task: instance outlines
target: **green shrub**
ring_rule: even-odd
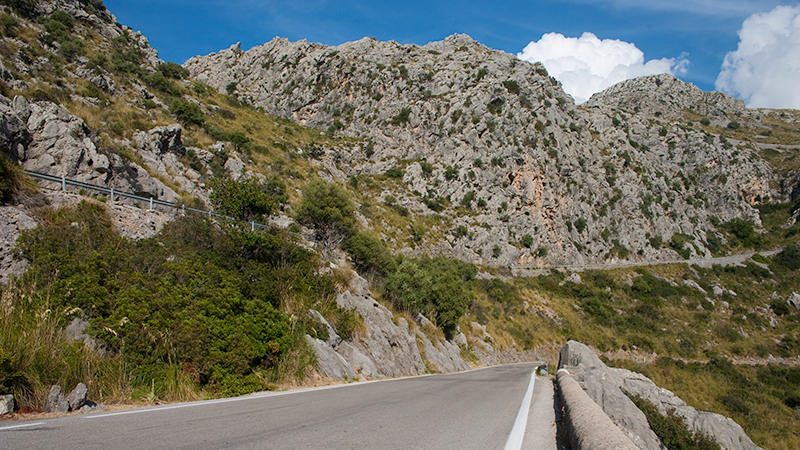
[[[517,95],[520,93],[520,88],[519,84],[515,81],[511,80],[505,80],[507,81],[503,81],[503,86],[507,89],[509,93]]]
[[[322,244],[329,248],[334,247],[356,231],[355,216],[355,208],[347,191],[335,183],[328,183],[318,179],[310,182],[303,189],[302,199],[297,209],[296,219],[302,224],[314,228],[316,237]]]
[[[397,167],[393,167],[389,169],[387,169],[384,173],[384,175],[390,178],[402,179],[404,175],[404,174],[401,168]]]
[[[674,408],[668,410],[667,415],[662,415],[656,406],[648,400],[643,398],[637,394],[635,395],[625,392],[626,394],[645,415],[652,430],[659,438],[664,446],[669,449],[702,450],[720,450],[721,446],[710,436],[702,433],[693,433],[683,421],[682,417],[676,413]]]
[[[534,240],[532,236],[528,234],[525,234],[521,239],[522,244],[527,248],[531,248],[534,242]]]
[[[460,202],[460,205],[466,208],[471,208],[472,204],[472,202],[474,199],[476,194],[475,191],[468,191],[462,198]]]
[[[348,238],[345,242],[344,248],[353,260],[353,263],[357,269],[377,274],[384,276],[395,271],[397,267],[397,263],[384,242],[376,238],[371,234],[367,232],[359,232]]]
[[[75,207],[56,211],[45,226],[24,233],[19,242],[21,254],[32,263],[21,280],[22,292],[35,286],[40,294],[28,299],[30,304],[57,311],[72,311],[89,319],[87,333],[104,344],[109,353],[123,359],[128,382],[136,389],[162,385],[164,393],[177,371],[191,377],[191,384],[221,395],[240,394],[268,388],[267,382],[278,378],[285,366],[300,365],[300,372],[312,362],[305,357],[304,328],[295,326],[284,309],[323,308],[334,291],[332,280],[318,276],[318,261],[312,253],[296,246],[277,232],[242,233],[234,228],[223,229],[200,215],[174,219],[154,238],[132,241],[119,236],[102,206],[84,202]],[[70,317],[57,315],[55,326],[63,327]]]
[[[397,115],[391,118],[390,123],[396,126],[400,126],[409,122],[409,117],[411,113],[411,109],[404,106]]]
[[[179,79],[188,78],[190,74],[188,70],[180,65],[172,62],[166,62],[158,65],[158,71],[166,77],[175,79]]]
[[[205,117],[199,105],[182,99],[175,99],[170,106],[170,112],[176,115],[178,120],[187,124],[203,125],[205,121]]]
[[[286,201],[285,186],[282,180],[275,178],[270,178],[265,183],[253,177],[236,180],[218,177],[210,179],[209,184],[211,191],[209,198],[217,213],[232,217],[236,220],[265,222],[267,217],[274,213],[279,203]]]
[[[800,249],[797,245],[791,244],[787,246],[779,253],[773,257],[773,262],[777,265],[790,270],[796,270],[800,269]]]
[[[439,256],[432,258],[425,256],[421,258],[403,258],[396,271],[386,278],[385,285],[387,297],[396,309],[412,312],[421,312],[443,329],[447,338],[452,338],[455,334],[458,320],[467,310],[469,303],[474,296],[471,286],[467,282],[473,279],[477,273],[475,266],[457,260]]]
[[[731,237],[730,241],[733,246],[741,245],[742,247],[760,249],[763,243],[763,237],[755,231],[754,223],[743,219],[737,218],[728,222],[721,224],[719,228],[728,233]]]

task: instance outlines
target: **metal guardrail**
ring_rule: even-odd
[[[110,201],[114,201],[118,198],[126,198],[142,202],[149,205],[149,210],[153,210],[155,206],[161,206],[174,209],[179,209],[184,215],[187,211],[204,215],[210,218],[216,218],[229,221],[236,221],[234,217],[227,216],[196,208],[188,207],[184,204],[168,202],[151,197],[147,197],[125,192],[115,191],[114,188],[99,186],[68,179],[62,175],[61,177],[25,170],[26,174],[35,178],[59,184],[62,191],[66,191],[68,186],[73,186],[83,189],[95,191],[108,196]],[[250,221],[251,231],[254,231],[256,227],[263,228],[270,228],[267,225]]]

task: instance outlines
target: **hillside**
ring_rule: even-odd
[[[227,89],[264,111],[356,141],[352,147],[330,147],[319,157],[335,178],[356,180],[388,173],[402,179],[403,184],[369,186],[362,193],[370,204],[390,203],[408,210],[412,218],[426,217],[426,227],[414,226],[387,208],[369,224],[395,248],[415,255],[422,249],[488,265],[515,267],[593,263],[606,261],[676,259],[678,255],[707,256],[719,252],[719,224],[739,218],[760,226],[759,204],[765,201],[788,201],[798,174],[778,173],[761,154],[761,142],[797,144],[796,112],[748,111],[742,102],[718,93],[706,93],[671,76],[659,75],[623,82],[594,97],[579,108],[542,67],[488,48],[461,34],[422,47],[364,39],[334,47],[276,39],[244,52],[237,46],[183,64],[195,78],[221,91]],[[754,137],[775,130],[772,139]]]
[[[797,448],[800,431],[795,416],[800,345],[800,255],[800,111],[751,109],[725,94],[705,92],[670,75],[656,75],[620,82],[577,107],[545,69],[457,34],[421,47],[365,38],[335,47],[278,38],[244,52],[238,45],[179,64],[161,61],[144,36],[123,25],[97,0],[8,1],[0,15],[0,295],[0,387],[15,391],[27,409],[44,409],[48,386],[87,380],[90,394],[103,401],[166,401],[216,397],[315,383],[462,370],[473,365],[542,357],[555,362],[557,348],[571,338],[595,347],[612,363],[643,372],[696,407],[734,417],[763,448]],[[235,220],[215,220],[170,209],[150,211],[145,204],[32,182],[25,169],[216,212]],[[756,252],[733,263],[710,258]]]

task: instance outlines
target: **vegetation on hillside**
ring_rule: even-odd
[[[85,381],[93,399],[145,398],[182,399],[188,391],[193,397],[241,394],[270,388],[272,383],[302,378],[315,361],[305,342],[303,334],[317,335],[319,325],[304,316],[311,307],[331,317],[346,317],[333,300],[334,284],[330,277],[318,275],[317,255],[294,244],[292,236],[274,230],[251,232],[228,226],[222,227],[196,215],[173,220],[154,238],[134,241],[118,236],[102,204],[84,202],[74,207],[59,210],[48,216],[48,223],[21,236],[18,251],[32,263],[25,275],[5,291],[0,346],[3,350],[0,379],[24,405],[41,406],[49,385]],[[87,332],[104,358],[86,356],[94,351],[72,342],[59,331],[75,318],[88,318]],[[41,335],[47,342],[22,338]]]

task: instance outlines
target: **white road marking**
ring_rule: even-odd
[[[41,425],[44,423],[42,422],[37,422],[39,423],[34,423],[18,425],[9,426],[5,427],[1,427],[0,430],[1,431],[19,428],[36,426]]]
[[[522,447],[525,430],[528,419],[528,415],[532,400],[536,375],[536,368],[532,371],[530,381],[515,421],[505,446],[503,450],[520,450]]]

